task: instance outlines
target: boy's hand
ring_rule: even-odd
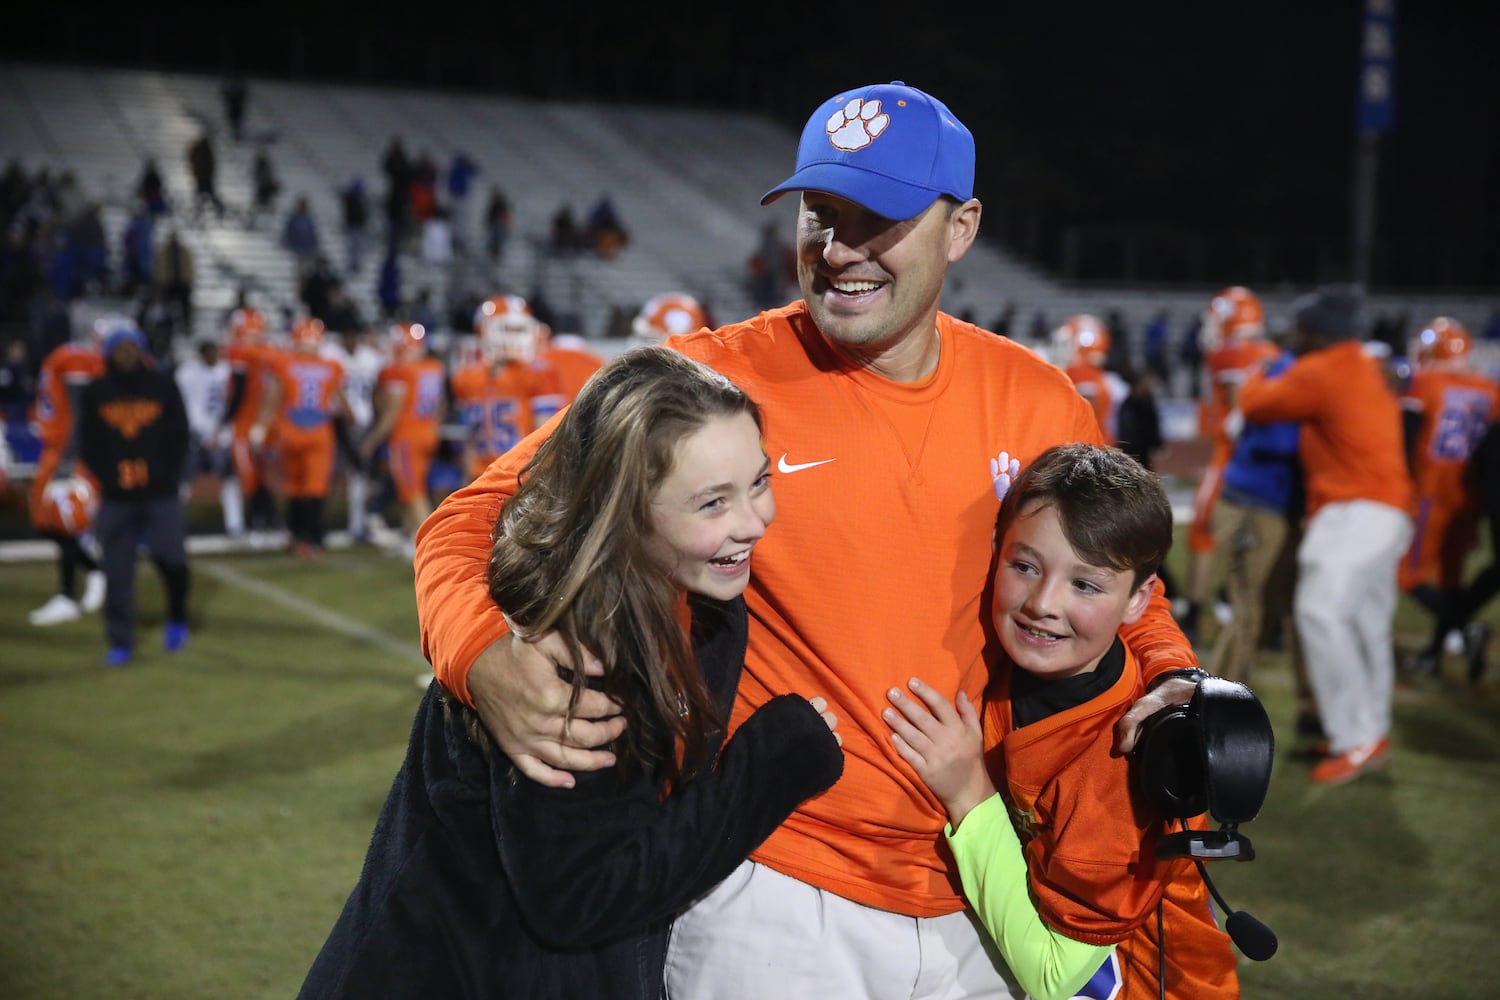
[[[908,686],[920,701],[914,700],[893,687],[887,694],[895,707],[883,710],[882,716],[894,731],[892,741],[898,752],[914,769],[947,810],[951,825],[956,829],[969,811],[996,792],[983,762],[983,734],[978,712],[964,692],[960,691],[953,706],[937,691],[917,678],[911,678]]]

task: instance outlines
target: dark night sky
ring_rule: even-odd
[[[1188,269],[1264,268],[1256,281],[1334,278],[1347,257],[1361,0],[1260,0],[1256,3],[991,3],[957,17],[937,4],[653,4],[648,18],[634,5],[555,0],[530,5],[456,2],[404,9],[392,3],[264,1],[256,4],[159,4],[94,13],[69,5],[24,9],[17,31],[0,32],[0,56],[219,71],[232,63],[251,73],[488,90],[537,97],[732,105],[768,110],[795,128],[824,97],[847,86],[899,78],[941,96],[976,134],[988,232],[1056,267],[1069,227],[1081,238],[1080,275],[1118,278],[1120,233],[1134,236],[1141,278],[1198,280]],[[1398,0],[1396,129],[1381,141],[1376,284],[1497,286],[1500,273],[1500,60],[1493,55],[1500,3],[1466,0]],[[1182,255],[1187,245],[1198,247],[1196,264]]]

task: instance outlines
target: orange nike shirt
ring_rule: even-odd
[[[1366,499],[1410,511],[1413,503],[1413,486],[1406,466],[1400,405],[1377,361],[1366,354],[1358,342],[1350,341],[1313,351],[1298,358],[1281,376],[1270,380],[1257,370],[1240,389],[1238,404],[1247,419],[1259,421],[1296,421],[1302,424],[1300,447],[1309,516],[1328,503]]]
[[[941,356],[936,372],[918,384],[897,384],[851,364],[821,335],[800,302],[728,327],[672,338],[667,343],[732,378],[763,406],[779,514],[755,553],[746,598],[751,617],[749,649],[730,728],[776,694],[824,696],[838,717],[846,761],[844,775],[831,790],[802,805],[755,853],[756,861],[860,903],[917,917],[961,910],[957,876],[937,850],[946,818],[940,805],[892,747],[889,728],[880,717],[888,690],[917,675],[951,696],[962,690],[977,701],[987,683],[988,609],[985,605],[998,500],[992,463],[1003,453],[1025,464],[1051,444],[1101,438],[1096,418],[1064,374],[1021,346],[940,313]],[[468,701],[466,673],[476,656],[506,631],[501,614],[489,600],[485,580],[491,527],[549,423],[444,502],[418,532],[416,591],[425,651],[444,685]],[[1149,675],[1196,663],[1160,594],[1127,637]]]

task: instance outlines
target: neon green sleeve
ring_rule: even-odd
[[[1021,846],[1001,797],[996,793],[969,812],[956,832],[949,824],[944,832],[957,861],[964,893],[1020,983],[1033,1000],[1070,1000],[1105,960],[1114,946],[1091,945],[1072,940],[1042,922],[1030,895],[1025,861]]]

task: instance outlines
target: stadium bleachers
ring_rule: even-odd
[[[341,268],[343,251],[338,191],[354,177],[363,177],[372,197],[372,226],[378,233],[384,181],[379,164],[390,138],[399,136],[412,156],[425,150],[443,167],[461,149],[481,166],[465,217],[456,227],[479,239],[479,217],[491,183],[505,189],[516,220],[502,265],[433,266],[411,252],[401,259],[406,292],[428,286],[440,304],[446,293],[538,290],[588,338],[602,338],[613,315],[665,290],[687,290],[708,301],[719,321],[738,320],[754,311],[744,287],[747,261],[768,218],[783,220],[790,239],[793,207],[785,201],[763,210],[758,196],[788,171],[796,132],[766,118],[741,112],[539,101],[497,96],[251,79],[244,140],[229,142],[216,77],[167,72],[0,63],[0,158],[75,171],[86,192],[102,201],[113,257],[143,162],[155,158],[176,208],[178,229],[197,257],[194,332],[211,335],[240,286],[249,286],[274,305],[296,306],[295,266],[278,241],[285,213],[298,195],[308,195],[326,253]],[[1167,309],[1176,336],[1217,288],[1067,287],[987,242],[952,268],[943,308],[988,325],[1011,303],[1019,336],[1039,309],[1052,325],[1077,312],[1117,310],[1137,333],[1158,309]],[[631,233],[630,245],[613,260],[550,257],[541,247],[554,211],[566,202],[581,216],[605,192],[613,199]],[[192,185],[185,159],[186,146],[205,128],[216,134],[219,193],[234,211],[228,219],[190,220]],[[1403,311],[1415,322],[1443,312],[1478,330],[1500,302],[1495,296],[1377,295],[1371,297],[1371,312]],[[276,216],[248,229],[240,214],[251,202],[251,162],[260,143],[267,144],[283,184]],[[366,316],[376,316],[377,255],[370,255],[359,274],[344,276],[346,287]],[[1257,289],[1274,313],[1305,289]]]

